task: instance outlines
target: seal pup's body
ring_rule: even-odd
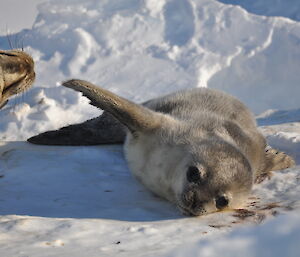
[[[148,101],[142,105],[135,104],[108,91],[81,80],[70,80],[62,85],[81,92],[90,99],[92,104],[106,111],[98,118],[76,125],[72,125],[57,131],[52,131],[30,138],[29,142],[40,144],[68,145],[102,143],[119,143],[125,141],[124,147],[125,155],[131,170],[135,177],[154,193],[176,204],[187,215],[199,215],[212,212],[226,208],[236,208],[241,206],[251,191],[252,185],[256,180],[264,178],[271,170],[287,168],[294,164],[293,159],[285,154],[269,150],[266,155],[266,141],[256,126],[255,120],[249,110],[238,100],[224,93],[206,88],[201,88],[178,92],[167,96]],[[95,143],[89,138],[94,138],[96,133]]]
[[[23,51],[17,50],[5,50],[7,51],[0,50],[0,109],[7,103],[9,98],[14,95],[19,94],[29,89],[34,81],[35,77],[34,66],[34,62],[32,58],[28,54]]]

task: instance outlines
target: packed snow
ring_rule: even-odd
[[[298,256],[300,233],[300,166],[274,173],[272,178],[255,187],[245,209],[220,212],[205,216],[193,218],[183,216],[175,206],[151,194],[131,176],[122,152],[122,146],[60,147],[37,146],[26,143],[25,139],[40,132],[79,122],[99,115],[101,111],[89,105],[88,100],[79,94],[60,86],[61,81],[74,77],[91,81],[136,102],[141,102],[154,97],[182,89],[204,86],[223,90],[241,99],[257,116],[257,121],[269,144],[292,155],[300,163],[300,86],[300,46],[299,1],[243,1],[225,0],[216,1],[212,0],[51,0],[38,6],[38,15],[32,27],[10,36],[15,47],[22,46],[35,58],[37,79],[31,91],[11,100],[0,113],[0,255],[21,257],[70,256],[221,256]],[[8,38],[0,35],[0,49],[10,49]]]

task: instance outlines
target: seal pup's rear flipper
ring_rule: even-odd
[[[119,96],[118,96],[111,92],[102,88],[96,86],[86,81],[73,79],[63,83],[63,86],[70,88],[83,93],[83,95],[90,99],[92,105],[93,105],[107,111],[117,119],[121,123],[127,127],[131,133],[142,131],[149,131],[160,127],[162,123],[162,119],[164,119],[165,115],[155,112],[141,105],[132,102]]]
[[[73,146],[88,145],[111,144],[120,144],[124,142],[126,133],[124,126],[111,115],[107,112],[104,112],[101,116],[84,122],[80,124],[69,125],[58,130],[48,131],[32,137],[27,140],[29,142],[34,144],[49,145],[66,145]]]

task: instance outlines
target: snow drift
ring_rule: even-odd
[[[300,26],[298,22],[284,18],[268,18],[247,13],[244,9],[237,6],[227,5],[211,0],[168,0],[125,0],[84,1],[54,0],[39,6],[39,14],[33,28],[12,36],[23,42],[27,49],[35,58],[38,77],[34,88],[25,99],[26,105],[18,116],[18,127],[22,129],[22,134],[15,129],[13,124],[7,124],[2,132],[9,127],[15,136],[5,135],[5,139],[23,139],[39,131],[58,127],[70,123],[77,122],[97,115],[96,110],[88,106],[87,102],[76,94],[58,86],[61,81],[71,77],[89,80],[128,98],[138,102],[164,94],[186,88],[206,86],[223,90],[236,96],[249,106],[254,112],[259,113],[268,109],[282,109],[299,108],[298,96],[300,92],[299,82],[300,52]],[[0,37],[0,48],[9,48],[7,37]],[[42,121],[32,127],[27,125],[26,121],[32,123],[38,119]],[[60,112],[51,113],[54,108],[60,109]],[[276,6],[264,5],[273,10]],[[2,121],[7,114],[1,114]]]

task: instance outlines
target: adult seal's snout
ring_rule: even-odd
[[[9,98],[13,96],[21,93],[25,91],[30,88],[35,79],[34,62],[32,58],[28,54],[23,51],[17,50],[0,50],[0,109],[8,102]]]

